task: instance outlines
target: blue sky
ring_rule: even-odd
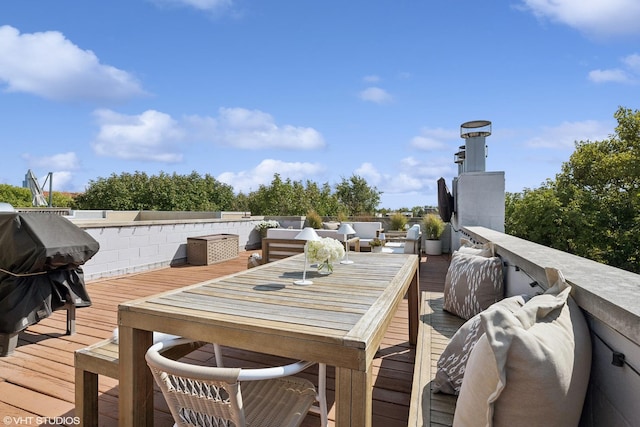
[[[42,180],[52,171],[54,191],[82,191],[90,180],[126,172],[207,173],[245,193],[271,182],[274,172],[285,178],[335,184],[356,173],[383,192],[381,207],[395,208],[437,204],[436,180],[444,176],[449,184],[458,171],[452,159],[461,144],[460,125],[469,120],[489,120],[493,123],[486,166],[488,171],[505,171],[507,191],[518,192],[554,177],[573,151],[575,140],[600,140],[615,132],[613,115],[619,106],[640,109],[640,3],[636,0],[391,1],[195,0],[79,0],[58,1],[3,0],[0,4],[0,183],[20,186],[29,168]]]

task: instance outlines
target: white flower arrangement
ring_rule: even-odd
[[[333,271],[333,267],[332,263],[336,262],[343,258],[345,254],[345,250],[343,244],[335,239],[326,237],[316,241],[308,241],[307,254],[309,261],[319,263],[318,269],[327,268],[331,272]]]
[[[262,220],[254,227],[256,231],[260,232],[265,231],[270,228],[279,228],[279,224],[278,222],[274,220],[270,220],[266,221],[267,220]]]

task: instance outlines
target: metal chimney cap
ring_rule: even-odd
[[[485,120],[476,120],[463,123],[461,126],[460,132],[461,138],[481,137],[485,137],[491,135],[491,121]]]
[[[474,121],[470,121],[466,122],[461,125],[461,128],[465,128],[467,129],[483,127],[491,125],[491,121],[485,120],[476,120]]]

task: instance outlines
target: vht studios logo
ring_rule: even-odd
[[[3,416],[3,424],[8,426],[11,425],[40,425],[44,424],[49,425],[80,425],[80,417],[52,417],[30,416],[23,416],[19,417],[11,416]]]

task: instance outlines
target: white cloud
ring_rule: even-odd
[[[208,140],[221,145],[244,149],[270,149],[279,148],[283,149],[308,150],[324,148],[325,142],[321,134],[313,128],[288,125],[277,125],[270,114],[257,110],[250,110],[242,108],[220,108],[218,117],[189,116],[187,120],[192,129],[201,139]]]
[[[420,179],[410,174],[404,173],[400,173],[390,177],[389,181],[385,184],[383,192],[390,194],[403,194],[417,192],[424,188],[426,183]]]
[[[30,168],[47,169],[50,171],[57,170],[65,170],[70,171],[80,169],[80,162],[75,152],[68,152],[66,153],[61,153],[48,156],[34,156],[27,154],[23,156],[29,165]]]
[[[72,187],[74,181],[75,175],[70,171],[64,170],[59,171],[54,171],[51,179],[52,185],[54,191],[75,191]],[[43,190],[48,191],[48,182],[46,186],[44,184],[44,177],[40,181],[41,185],[43,185]]]
[[[93,142],[94,151],[100,156],[113,157],[128,160],[143,160],[170,163],[180,162],[183,158],[180,143],[186,139],[210,141],[220,145],[242,149],[265,149],[308,150],[322,148],[326,145],[321,134],[312,128],[298,127],[287,125],[279,126],[275,124],[272,116],[261,111],[238,108],[220,108],[218,117],[189,116],[180,121],[174,119],[168,114],[153,110],[148,110],[138,115],[125,115],[106,109],[96,110],[94,114],[99,124],[98,134]]]
[[[450,176],[453,172],[450,159],[434,159],[428,162],[412,157],[408,157],[401,160],[393,172],[380,172],[372,163],[364,163],[354,171],[355,174],[361,176],[371,185],[375,186],[385,194],[405,194],[426,193],[430,191],[435,187],[437,180],[440,176]]]
[[[639,73],[640,73],[640,54],[638,54],[634,53],[629,55],[624,58],[623,58],[622,62],[626,65],[627,68],[634,72]]]
[[[44,191],[48,191],[51,182],[54,191],[72,191],[71,185],[75,177],[74,171],[80,169],[80,162],[75,152],[68,152],[56,154],[49,156],[34,156],[27,153],[22,156],[34,173],[46,171],[48,174],[38,177],[38,182]],[[48,172],[52,172],[53,178],[49,181]]]
[[[609,83],[607,82],[630,84],[638,83],[640,76],[640,55],[636,54],[632,54],[622,58],[621,62],[626,69],[616,68],[601,70],[599,69],[591,71],[588,76],[588,79],[596,83]]]
[[[453,130],[449,130],[441,128],[423,128],[420,135],[416,136],[411,139],[410,144],[412,147],[420,150],[445,150],[450,148],[446,141],[452,140],[460,137],[459,132]]]
[[[171,6],[182,6],[191,7],[198,10],[205,11],[218,11],[229,8],[233,5],[233,0],[149,0],[160,6],[166,5]]]
[[[525,7],[540,18],[544,18],[567,25],[589,35],[598,36],[612,36],[636,34],[640,34],[640,27],[638,23],[640,19],[640,3],[636,0],[522,0]]]
[[[376,83],[382,80],[381,79],[379,76],[375,75],[368,75],[363,77],[363,81],[365,82],[372,83]]]
[[[83,50],[64,37],[62,33],[55,31],[21,34],[16,28],[4,25],[0,27],[0,82],[5,82],[8,92],[24,92],[59,101],[80,100],[98,101],[103,100],[120,100],[144,94],[139,82],[130,74],[112,66],[101,64],[97,56],[91,50]]]
[[[435,185],[436,180],[443,175],[450,175],[453,173],[454,167],[451,157],[447,156],[445,157],[435,157],[431,158],[427,161],[410,157],[402,159],[399,166],[402,172],[416,177],[429,185]]]
[[[539,136],[533,138],[527,141],[526,145],[536,148],[545,148],[570,149],[575,148],[575,141],[593,141],[606,139],[613,132],[612,124],[593,120],[589,120],[578,122],[564,122],[557,126],[549,127],[543,127],[539,133]]]
[[[383,180],[383,176],[375,167],[372,163],[366,162],[359,167],[354,171],[355,174],[365,179],[369,184],[377,186]]]
[[[606,83],[610,82],[617,83],[629,83],[633,82],[633,78],[626,71],[619,69],[611,69],[603,70],[597,69],[589,72],[588,79],[596,83]]]
[[[52,172],[53,176],[51,179],[52,186],[54,191],[73,191],[71,186],[75,177],[74,171],[80,170],[80,161],[75,152],[69,152],[56,154],[49,156],[33,156],[30,154],[25,154],[22,156],[26,161],[30,169],[40,171]],[[45,175],[38,178],[38,182],[44,191],[48,191],[50,182],[46,181],[49,177]]]
[[[369,87],[360,92],[359,96],[362,100],[379,104],[390,103],[394,98],[385,90],[378,87]]]
[[[313,180],[313,176],[321,174],[325,170],[323,166],[317,163],[299,162],[287,162],[271,159],[265,159],[253,169],[247,171],[233,172],[224,172],[217,177],[217,180],[232,186],[236,192],[248,193],[257,190],[260,185],[268,185],[273,181],[274,174],[278,173],[284,179],[288,178],[295,181],[309,179]]]
[[[177,151],[177,145],[185,137],[185,132],[170,115],[153,110],[148,110],[139,115],[128,115],[120,114],[110,110],[98,110],[94,113],[98,120],[100,127],[99,133],[93,143],[94,151],[101,156],[114,157],[127,160],[145,160],[172,163],[182,161],[182,154]]]

